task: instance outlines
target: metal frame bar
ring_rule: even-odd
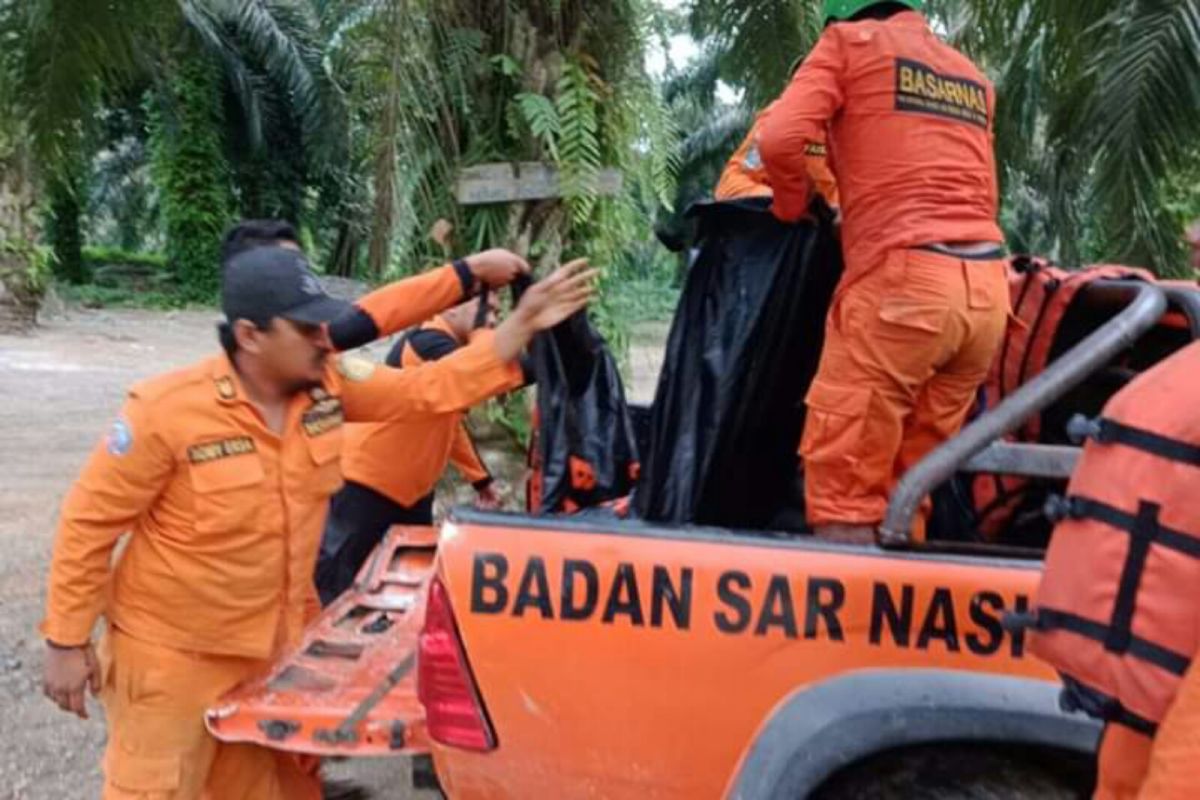
[[[1170,303],[1178,307],[1188,321],[1191,334],[1193,339],[1200,339],[1200,286],[1193,288],[1186,288],[1176,285],[1162,285],[1161,288]]]
[[[959,471],[978,473],[994,473],[1032,477],[1065,479],[1070,477],[1078,461],[1082,451],[1079,447],[1059,445],[1025,444],[995,442],[969,460]]]
[[[1163,289],[1155,285],[1124,281],[1103,281],[1092,285],[1091,291],[1102,294],[1112,293],[1114,299],[1133,290],[1133,299],[1122,312],[1054,362],[1038,376],[1017,390],[994,409],[982,415],[955,437],[938,448],[904,475],[894,491],[878,535],[879,544],[888,547],[909,546],[912,521],[923,498],[952,476],[969,460],[1018,427],[1033,414],[1043,410],[1134,343],[1161,319],[1169,306]]]

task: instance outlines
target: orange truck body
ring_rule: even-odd
[[[738,786],[763,771],[747,767],[772,724],[798,698],[889,687],[857,723],[857,741],[840,744],[803,778],[810,783],[882,748],[946,737],[971,740],[1008,739],[1085,753],[1095,745],[1096,727],[1081,717],[1065,717],[1056,710],[1057,678],[1027,652],[1024,632],[1010,633],[1002,624],[1005,613],[1026,611],[1039,576],[1039,561],[947,553],[915,553],[715,530],[658,528],[628,521],[592,522],[456,511],[436,539],[432,529],[395,528],[351,591],[311,626],[304,644],[263,681],[245,686],[209,715],[209,726],[219,737],[326,755],[432,755],[442,787],[453,798],[560,796],[683,798],[772,796]],[[428,584],[436,576],[447,589],[464,651],[498,746],[486,753],[441,746],[429,736],[416,692],[414,660]],[[946,687],[957,675],[973,698],[969,709],[942,708],[928,687]],[[958,733],[920,715],[922,704],[969,721]],[[910,681],[915,698],[895,689],[897,680]]]
[[[499,746],[492,752],[476,753],[432,744],[438,775],[447,793],[454,798],[532,797],[549,786],[569,787],[570,796],[682,798],[737,796],[737,776],[761,730],[791,698],[823,683],[863,671],[923,670],[1021,678],[1045,686],[1052,705],[1057,682],[1053,673],[1026,653],[1024,633],[1011,634],[1001,625],[1004,613],[1026,609],[1039,576],[1038,562],[885,552],[879,549],[716,532],[658,529],[628,522],[602,527],[466,515],[445,525],[437,566],[451,599],[464,648]],[[1081,727],[1078,742],[1090,742],[1088,729]]]

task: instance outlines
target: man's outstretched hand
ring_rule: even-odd
[[[488,250],[469,256],[463,259],[477,281],[492,288],[500,288],[513,282],[518,276],[530,274],[530,267],[526,260],[511,251],[497,248]]]
[[[547,277],[529,287],[512,313],[496,328],[495,345],[500,358],[510,361],[517,359],[524,348],[536,333],[551,328],[587,306],[595,292],[594,284],[598,271],[590,267],[586,259],[577,259],[561,267]]]

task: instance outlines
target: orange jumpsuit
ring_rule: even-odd
[[[758,140],[763,113],[758,117],[740,146],[727,162],[714,192],[714,198],[719,201],[751,197],[772,197],[773,191],[759,152]],[[821,144],[810,144],[806,150],[810,162],[808,166],[812,173],[815,189],[831,207],[837,207],[838,201],[836,182],[828,166],[825,146]],[[807,185],[803,191],[808,195]]]
[[[456,411],[435,419],[352,424],[346,427],[341,467],[347,483],[332,499],[316,567],[315,580],[322,604],[327,605],[350,587],[362,566],[392,525],[433,525],[434,488],[449,462],[454,462],[460,473],[479,491],[491,483],[491,477],[476,450],[464,421],[465,411]],[[440,317],[406,334],[385,359],[389,365],[415,368],[428,361],[436,361],[456,351],[460,346],[449,325]]]
[[[1143,736],[1126,742],[1126,746],[1112,749],[1106,758],[1102,747],[1096,800],[1191,800],[1200,794],[1200,664],[1194,660],[1182,683],[1153,740]],[[1129,775],[1145,775],[1144,780],[1135,783],[1119,778]]]
[[[490,475],[480,458],[464,422],[465,412],[457,411],[434,420],[411,421],[400,419],[379,424],[349,425],[345,432],[342,468],[345,479],[367,486],[403,506],[411,506],[431,492],[449,463],[453,463],[463,477],[478,488],[490,482]],[[427,362],[412,345],[411,335],[400,350],[398,367],[413,368]],[[454,350],[458,347],[447,323],[439,316],[419,329],[437,332],[451,340]],[[431,360],[442,357],[440,353],[430,354]]]
[[[96,447],[63,505],[51,568],[42,635],[61,646],[86,644],[99,615],[106,616],[109,631],[101,643],[102,693],[109,729],[105,761],[105,798],[263,800],[321,797],[315,772],[288,755],[252,746],[219,744],[205,733],[202,711],[233,686],[263,669],[274,655],[298,641],[315,597],[312,576],[329,497],[341,486],[340,455],[344,421],[378,421],[398,417],[436,419],[522,384],[520,366],[499,360],[490,334],[438,363],[414,370],[396,370],[349,357],[327,368],[322,385],[292,398],[282,435],[271,432],[246,397],[230,361],[223,355],[134,386],[109,436]],[[111,564],[119,536],[131,532],[125,550]],[[429,313],[421,302],[414,311]]]
[[[887,19],[830,25],[763,122],[759,145],[775,195],[774,212],[785,221],[799,218],[807,209],[810,166],[805,149],[827,141],[841,201],[845,271],[829,313],[825,348],[818,373],[807,397],[808,415],[801,451],[805,461],[807,509],[812,524],[874,525],[882,519],[896,477],[960,428],[1002,336],[1008,309],[1008,290],[998,244],[969,257],[937,251],[943,245],[1001,243],[993,145],[994,88],[968,59],[938,39],[918,12],[902,12]]]

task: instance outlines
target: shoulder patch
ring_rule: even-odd
[[[339,373],[348,380],[354,382],[362,382],[371,378],[377,367],[375,363],[364,358],[351,356],[344,356],[339,359],[337,368]]]
[[[129,424],[123,417],[117,419],[113,424],[106,437],[106,449],[109,454],[118,457],[126,455],[133,446],[133,433]]]
[[[236,396],[236,389],[232,379],[226,375],[218,378],[214,381],[217,393],[220,398],[224,400],[233,400]]]

